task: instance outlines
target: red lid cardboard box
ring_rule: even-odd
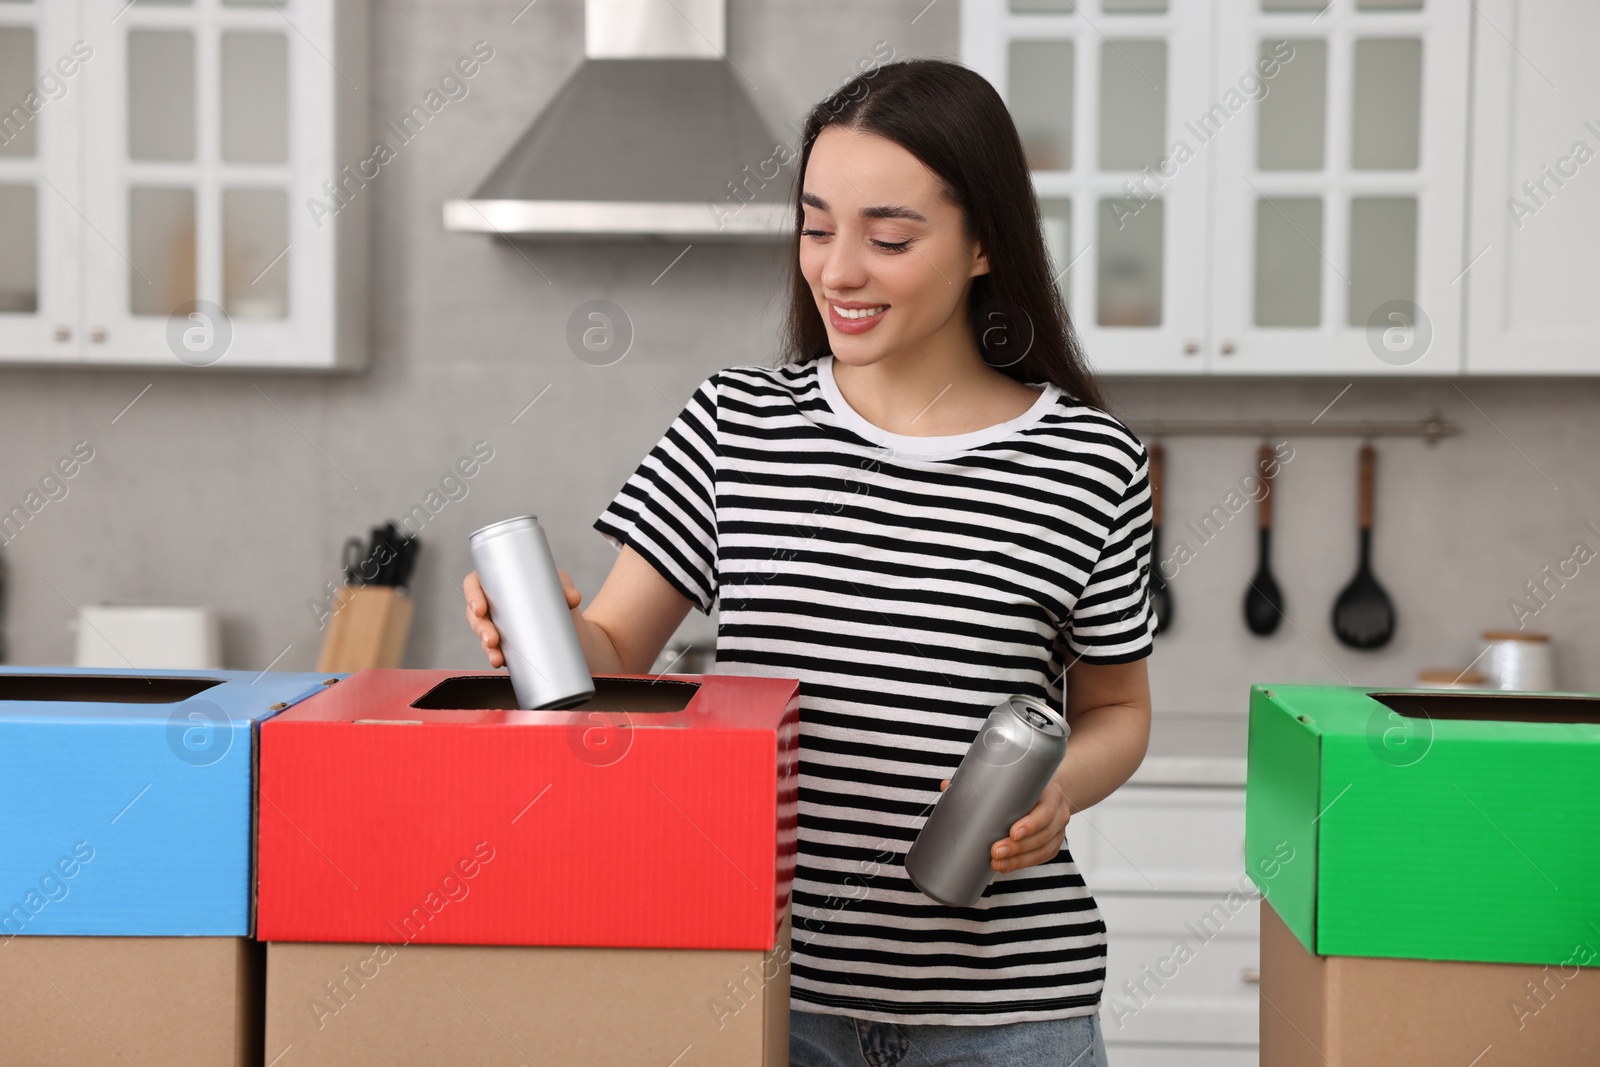
[[[786,914],[793,873],[797,798],[798,681],[732,676],[596,676],[596,697],[573,711],[517,711],[508,677],[444,671],[366,670],[270,719],[260,731],[258,938],[265,941],[401,943],[770,950]]]

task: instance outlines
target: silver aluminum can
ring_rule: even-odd
[[[991,867],[991,847],[1009,835],[1012,825],[1036,804],[1066,753],[1069,728],[1062,715],[1040,700],[1021,695],[1008,698],[991,712],[907,853],[905,864],[910,879],[921,892],[942,904],[964,907],[976,905],[996,872]]]
[[[535,517],[522,515],[481,528],[470,536],[470,552],[488,603],[489,616],[500,634],[500,646],[521,709],[565,709],[581,705],[593,696],[594,684],[546,536]]]

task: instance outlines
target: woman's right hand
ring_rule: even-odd
[[[482,588],[477,572],[473,571],[464,579],[463,588],[466,601],[466,619],[478,637],[491,666],[497,668],[505,664],[504,654],[500,649],[500,634],[488,615],[487,598]],[[583,598],[566,571],[558,567],[557,572],[568,606],[578,622],[577,611]]]
[[[482,588],[477,571],[472,571],[463,581],[463,589],[466,601],[466,619],[479,639],[491,666],[497,668],[505,664],[504,656],[500,649],[500,635],[494,624],[489,620],[487,600]]]

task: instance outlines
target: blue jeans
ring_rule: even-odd
[[[886,1023],[793,1009],[790,1014],[790,1067],[968,1067],[991,1064],[1007,1067],[1108,1067],[1098,1014],[1045,1021],[982,1026]]]

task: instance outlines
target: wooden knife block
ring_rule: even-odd
[[[366,668],[398,668],[401,664],[414,611],[414,601],[391,586],[345,586],[338,590],[317,666],[317,672],[347,673]]]

